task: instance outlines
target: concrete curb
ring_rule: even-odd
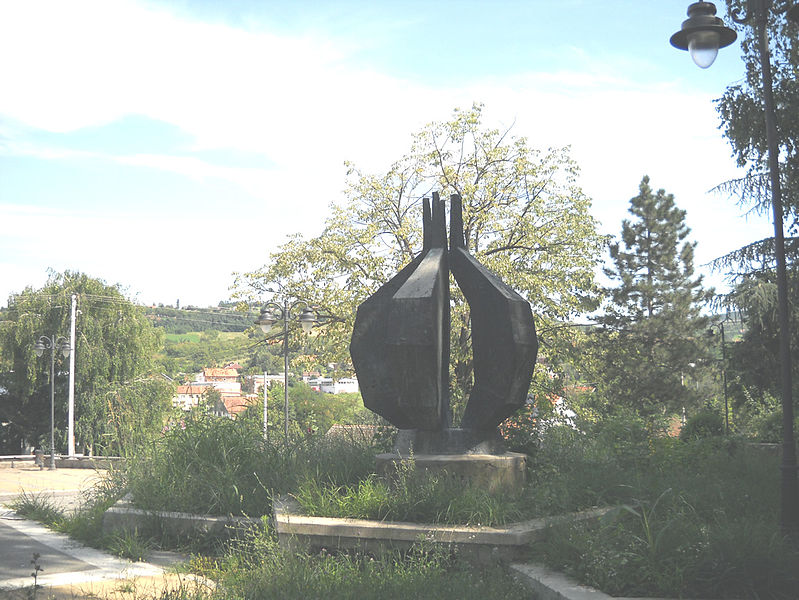
[[[420,541],[457,548],[463,557],[477,564],[490,564],[502,561],[510,561],[520,556],[527,544],[545,537],[548,528],[553,525],[580,520],[598,520],[612,508],[601,508],[555,517],[545,517],[498,527],[442,525],[309,516],[301,513],[296,503],[285,498],[274,502],[274,521],[280,545],[289,549],[309,548],[313,549],[324,548],[357,549],[367,552],[382,553],[393,550],[406,550]]]
[[[262,525],[261,519],[245,517],[234,517],[206,516],[187,513],[168,511],[153,511],[135,508],[127,499],[122,499],[104,512],[103,519],[103,533],[107,534],[119,531],[143,530],[150,526],[157,525],[163,533],[178,538],[196,537],[196,536],[225,538],[230,536],[232,531]]]
[[[543,565],[531,563],[514,563],[509,566],[511,572],[516,579],[534,592],[536,600],[674,600],[661,598],[641,598],[619,597],[612,596],[594,588],[580,584],[575,580],[564,574],[550,569]]]
[[[124,459],[117,457],[74,457],[56,456],[55,461],[56,469],[108,469],[115,465],[123,465]],[[0,468],[26,468],[34,465],[35,456],[27,455],[5,455],[0,457]],[[49,464],[49,455],[44,455],[44,470]]]

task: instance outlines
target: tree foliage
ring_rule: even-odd
[[[125,386],[148,374],[153,355],[161,346],[161,334],[142,314],[141,309],[126,300],[118,285],[109,285],[80,272],[52,273],[42,289],[28,288],[10,297],[7,318],[0,326],[0,343],[3,359],[0,387],[0,422],[4,423],[1,444],[10,451],[18,451],[24,443],[36,444],[49,429],[50,383],[50,365],[46,355],[40,358],[35,355],[33,345],[42,335],[70,337],[71,294],[77,294],[75,377],[76,442],[90,446],[113,434],[114,427],[108,393],[113,389],[117,393]],[[56,353],[56,429],[63,440],[66,427],[68,372],[69,362]]]
[[[455,192],[463,198],[464,228],[467,250],[531,302],[542,339],[542,356],[556,343],[557,333],[548,333],[551,324],[595,307],[593,275],[604,240],[596,231],[596,221],[589,215],[590,201],[577,184],[578,168],[565,149],[535,150],[524,138],[484,126],[481,106],[477,105],[466,111],[456,110],[449,121],[431,123],[413,136],[410,150],[381,174],[367,174],[349,163],[345,202],[333,204],[322,235],[308,239],[295,234],[271,256],[269,262],[258,271],[237,276],[237,297],[252,301],[268,297],[276,285],[292,296],[306,299],[339,318],[315,340],[318,354],[335,363],[350,362],[347,350],[357,305],[421,251],[421,199],[436,189],[444,199]],[[468,393],[472,379],[468,307],[453,282],[452,345],[454,396]]]
[[[707,340],[708,319],[699,312],[712,293],[702,288],[702,276],[694,277],[693,255],[696,244],[686,241],[690,231],[684,222],[685,212],[675,205],[673,196],[661,189],[654,193],[647,177],[643,177],[637,196],[631,199],[629,211],[633,218],[623,220],[620,240],[610,244],[610,264],[604,272],[617,285],[608,289],[604,314],[597,318],[601,327],[593,334],[597,352],[596,371],[602,398],[616,408],[633,409],[646,418],[662,417],[682,406],[697,404],[690,387],[684,385],[686,376],[708,361]]]
[[[773,395],[778,395],[779,368],[776,267],[774,237],[769,237],[746,245],[714,261],[713,268],[726,273],[734,289],[717,301],[723,307],[741,312],[744,323],[742,340],[731,348],[728,371],[731,375],[731,391],[734,405],[743,409],[743,414],[754,414],[764,409]],[[798,283],[799,233],[799,90],[799,26],[788,21],[785,15],[771,10],[766,30],[769,38],[776,122],[779,145],[778,151],[782,200],[787,227],[785,245],[790,312],[789,316],[793,367],[799,365],[797,354],[799,310],[796,300]],[[739,165],[747,168],[746,176],[719,186],[719,191],[738,195],[742,204],[762,213],[771,212],[771,189],[769,177],[761,66],[755,28],[748,25],[735,25],[742,36],[742,57],[746,70],[745,79],[729,87],[717,103],[723,129]],[[742,0],[726,0],[729,11],[746,9]]]
[[[725,184],[724,190],[738,194],[744,204],[763,212],[770,211],[770,192],[768,182],[767,151],[762,80],[758,44],[754,26],[734,24],[741,36],[742,59],[746,70],[745,78],[729,87],[717,102],[717,109],[722,121],[722,128],[731,145],[734,156],[740,166],[747,168],[747,177]],[[770,11],[767,29],[770,40],[770,47],[776,122],[779,141],[780,171],[784,207],[790,222],[790,227],[795,233],[799,225],[799,117],[799,81],[797,74],[799,67],[799,27],[786,19],[785,15]],[[744,0],[727,0],[728,11],[743,12],[746,7]]]

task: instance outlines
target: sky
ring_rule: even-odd
[[[136,303],[209,306],[229,297],[234,273],[257,269],[289,234],[319,235],[331,203],[342,200],[348,160],[365,172],[380,173],[410,149],[411,136],[429,122],[449,119],[454,109],[483,103],[486,126],[511,129],[537,148],[568,146],[581,171],[579,180],[604,233],[617,235],[643,175],[650,175],[652,187],[673,193],[697,244],[696,261],[707,282],[723,289],[723,278],[702,265],[722,254],[773,233],[767,217],[746,217],[734,198],[708,193],[716,185],[739,174],[712,101],[745,75],[737,44],[720,52],[715,64],[704,71],[667,42],[683,21],[689,0],[442,0],[432,1],[184,0],[165,2],[134,0],[38,1],[0,2],[0,307],[16,292],[45,284],[49,269],[79,271],[120,286]]]

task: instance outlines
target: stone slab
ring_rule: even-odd
[[[136,508],[126,498],[119,501],[113,506],[106,510],[103,516],[103,533],[108,534],[120,531],[144,530],[148,527],[157,526],[161,532],[179,539],[200,536],[208,536],[221,539],[229,537],[232,531],[262,525],[261,519],[244,517],[222,516],[206,516],[180,512],[164,511],[152,511]]]
[[[472,484],[483,487],[491,491],[502,490],[518,490],[524,486],[526,479],[526,454],[507,452],[502,454],[414,454],[412,458],[416,469],[437,473],[445,472],[460,477]],[[376,456],[376,469],[378,474],[389,478],[403,460],[398,454],[389,453]]]
[[[607,512],[609,508],[593,509],[563,516],[541,518],[495,527],[428,524],[310,516],[301,514],[296,503],[286,498],[274,502],[274,521],[280,543],[283,547],[295,549],[305,548],[312,549],[326,548],[355,549],[378,554],[395,550],[406,550],[420,542],[449,546],[457,549],[466,559],[482,564],[511,560],[519,556],[529,543],[543,539],[549,526],[564,522],[598,519]]]
[[[543,565],[532,563],[514,563],[509,566],[510,571],[516,579],[534,592],[536,600],[673,600],[661,598],[641,598],[619,597],[612,596],[589,586],[582,585],[570,577],[562,573],[554,571]]]

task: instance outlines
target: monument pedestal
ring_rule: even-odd
[[[526,479],[526,455],[512,452],[498,454],[412,454],[416,469],[436,473],[444,472],[461,478],[472,485],[479,486],[492,491],[516,491],[524,486]],[[376,459],[376,470],[379,475],[389,478],[393,476],[401,462],[410,458],[391,453],[378,455]]]
[[[466,429],[445,429],[438,431],[412,430],[400,430],[392,453],[383,454],[376,456],[376,470],[379,475],[391,478],[403,460],[413,459],[416,469],[436,473],[446,472],[474,485],[493,491],[499,490],[514,491],[522,488],[526,480],[526,454],[507,452],[498,431],[483,432]]]

